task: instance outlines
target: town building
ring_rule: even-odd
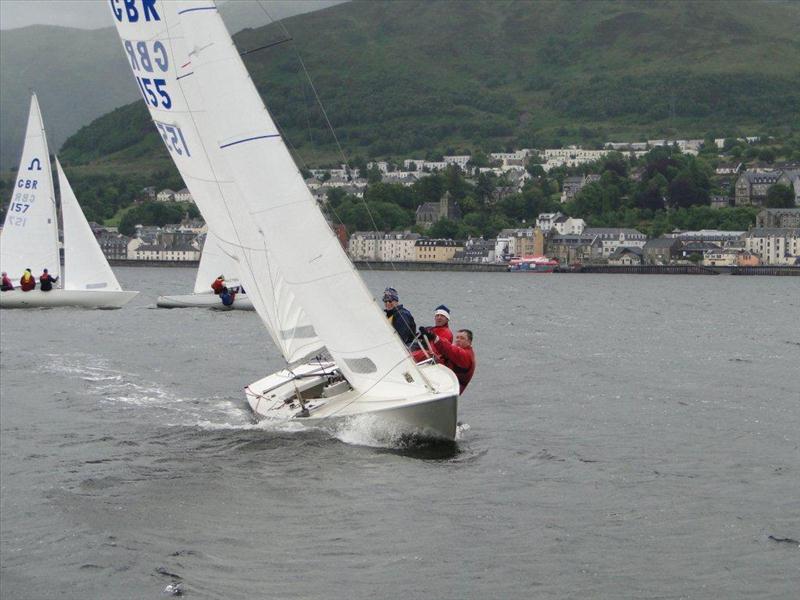
[[[602,257],[607,258],[619,247],[635,247],[642,248],[645,244],[647,240],[646,236],[637,230],[629,228],[588,228],[583,231],[584,235],[597,237],[601,241],[602,249]]]
[[[107,231],[102,231],[96,234],[98,243],[104,255],[107,259],[124,260],[128,258],[128,245],[131,239],[124,235]]]
[[[416,224],[427,229],[441,219],[446,218],[453,221],[457,221],[461,219],[461,211],[457,203],[452,200],[449,190],[441,198],[439,202],[429,202],[421,204],[416,211]]]
[[[495,263],[495,253],[496,239],[486,240],[482,238],[474,238],[466,241],[463,250],[457,250],[453,258],[453,262],[478,263]]]
[[[759,257],[763,264],[778,265],[796,265],[800,256],[800,228],[755,228],[744,234],[745,250]]]
[[[793,208],[769,209],[760,210],[756,218],[756,228],[800,228],[800,208]]]
[[[464,243],[459,241],[440,239],[418,239],[415,243],[415,260],[426,262],[444,262],[451,261],[458,251],[463,251],[464,247]]]
[[[156,201],[161,202],[170,202],[174,201],[175,192],[171,189],[165,188],[159,192],[156,196]]]
[[[652,265],[666,265],[673,261],[679,254],[682,243],[679,239],[670,237],[663,237],[652,239],[647,241],[643,247],[643,259],[644,263]]]
[[[764,172],[749,170],[740,174],[735,183],[735,202],[736,206],[750,205],[763,206],[766,200],[769,188],[777,184],[785,185],[793,190],[795,198],[795,205],[800,207],[800,170],[792,169],[778,169]]]
[[[348,241],[348,253],[353,260],[394,261],[412,261],[416,259],[415,242],[420,239],[421,235],[407,231],[383,232],[368,231],[366,232],[355,232]]]
[[[588,235],[584,232],[583,234],[553,235],[547,241],[546,250],[546,254],[552,257],[563,265],[569,265],[577,263],[589,263],[594,261],[601,257],[603,251],[602,242],[598,236]]]
[[[633,266],[643,264],[642,248],[638,247],[633,247],[619,246],[608,258],[608,263],[611,265],[624,266]]]

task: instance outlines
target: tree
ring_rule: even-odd
[[[775,184],[768,189],[766,201],[766,207],[771,208],[795,208],[795,197],[792,187],[781,184]]]
[[[367,180],[370,185],[376,184],[382,182],[382,174],[379,168],[375,163],[373,166],[367,170],[366,175]]]

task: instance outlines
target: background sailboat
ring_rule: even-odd
[[[223,306],[219,296],[213,293],[211,289],[211,283],[220,275],[224,275],[227,287],[237,287],[241,286],[236,259],[228,254],[221,248],[218,238],[209,230],[206,236],[192,294],[158,296],[157,306],[163,308],[182,308],[193,307],[230,308]],[[231,309],[242,310],[254,310],[254,306],[245,293],[238,293]]]
[[[175,135],[163,139],[209,226],[220,235],[221,244],[238,259],[242,280],[262,321],[286,359],[288,368],[249,385],[247,396],[253,411],[263,416],[294,418],[317,424],[366,415],[404,431],[420,432],[450,439],[455,437],[458,389],[457,379],[449,369],[436,364],[416,365],[372,297],[319,210],[259,96],[214,5],[207,1],[155,3],[146,20],[121,11],[112,11],[130,63],[156,125],[171,127]],[[130,49],[147,49],[157,56],[157,73],[152,74]],[[304,362],[298,350],[320,349],[324,344],[331,358]],[[285,344],[308,339],[306,347]]]
[[[58,287],[45,293],[38,289],[26,292],[17,289],[0,293],[0,307],[7,308],[77,306],[92,308],[119,308],[136,296],[139,292],[122,290],[101,249],[79,205],[72,189],[57,159],[56,164],[58,172],[63,222],[65,264],[62,274],[58,251],[58,230],[57,213],[47,144],[37,99],[35,93],[32,98],[25,144],[14,193],[7,213],[0,245],[0,266],[17,285],[24,268],[31,268],[35,277],[45,268],[54,276],[59,276]]]

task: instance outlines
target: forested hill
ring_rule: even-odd
[[[303,161],[316,165],[334,159],[333,141],[299,64],[300,53],[347,154],[367,157],[423,155],[462,150],[553,146],[566,143],[592,144],[612,140],[675,136],[700,137],[710,132],[720,136],[784,131],[800,124],[800,2],[575,1],[525,2],[508,0],[464,1],[406,0],[402,2],[355,1],[284,21],[294,40],[246,55],[246,60],[254,81]],[[68,140],[62,153],[72,164],[92,161],[115,152],[125,162],[165,155],[139,101],[106,115]],[[241,31],[235,38],[241,50],[257,48],[286,37],[281,28],[275,25]]]

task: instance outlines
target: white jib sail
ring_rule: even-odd
[[[278,263],[286,285],[294,294],[338,365],[355,389],[368,394],[371,399],[407,397],[426,391],[426,382],[405,347],[366,288],[317,206],[264,105],[213,3],[206,1],[181,3],[178,11],[189,45],[194,74],[199,80],[207,117],[200,136],[214,136],[241,191],[248,212],[234,215],[235,221],[255,223],[263,245]]]
[[[211,293],[211,284],[218,276],[223,275],[228,286],[237,286],[240,282],[236,258],[223,249],[217,236],[210,230],[206,234],[194,287],[194,294]]]
[[[198,132],[207,118],[177,12],[184,3],[149,1],[141,3],[111,3],[111,9],[124,51],[152,118],[186,185],[221,249],[236,261],[238,277],[276,345],[290,364],[321,350],[324,346],[288,288],[282,284],[282,277],[252,222],[233,216],[244,214],[246,209],[236,182],[230,176],[216,144],[208,144]]]
[[[57,215],[48,147],[37,97],[32,94],[28,122],[23,150],[0,241],[0,267],[13,281],[18,282],[25,268],[30,268],[36,278],[45,267],[54,278],[60,275]]]
[[[57,158],[56,165],[59,183],[63,228],[65,264],[63,288],[70,290],[91,290],[120,291],[121,288],[90,227],[80,207],[76,197]]]

